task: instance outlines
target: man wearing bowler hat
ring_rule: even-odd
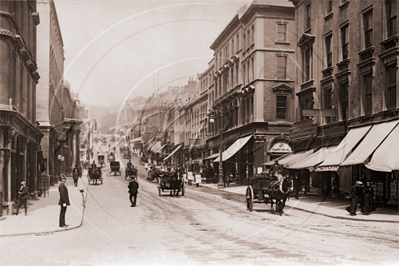
[[[136,180],[136,178],[133,178],[129,183],[128,187],[129,189],[129,198],[131,203],[131,207],[135,207],[136,205],[137,196],[139,185]]]
[[[67,225],[65,223],[65,216],[68,204],[69,205],[70,205],[68,191],[67,187],[65,186],[66,178],[64,174],[62,174],[61,177],[61,182],[58,189],[59,191],[60,197],[59,202],[60,208],[61,206],[59,221],[59,226],[62,227],[67,227]]]
[[[20,208],[23,203],[25,210],[25,217],[27,214],[27,201],[29,189],[26,185],[26,182],[24,181],[21,182],[21,187],[18,193],[18,204],[16,210],[16,215],[18,215],[19,211]]]

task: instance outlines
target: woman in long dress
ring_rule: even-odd
[[[359,200],[361,196],[361,188],[363,187],[363,183],[360,181],[356,181],[355,185],[353,186],[352,187],[350,192],[351,204],[346,209],[350,214],[352,216],[356,215],[357,207]]]
[[[370,182],[366,182],[366,185],[362,188],[363,200],[363,213],[364,215],[368,215],[371,213],[369,212],[375,211],[375,207],[373,203],[374,194],[373,189],[370,185]]]

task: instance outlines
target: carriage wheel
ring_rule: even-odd
[[[161,196],[161,188],[158,187],[159,196]]]
[[[183,186],[182,189],[182,196],[184,196],[184,191],[185,191]]]
[[[90,186],[90,178],[88,176],[88,183]]]
[[[250,211],[254,210],[253,209],[253,200],[254,196],[253,195],[253,191],[251,186],[248,186],[246,193],[246,195],[247,209]]]

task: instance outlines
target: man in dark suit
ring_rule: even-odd
[[[130,181],[128,186],[129,190],[129,198],[131,203],[131,207],[135,207],[136,205],[137,196],[139,185],[136,180],[136,178],[135,178]]]
[[[29,189],[26,185],[26,182],[24,181],[21,182],[21,187],[18,193],[18,204],[16,208],[16,215],[18,215],[19,211],[20,208],[23,203],[25,210],[25,217],[27,214],[27,201]]]
[[[65,216],[68,204],[69,205],[70,205],[68,191],[67,187],[65,185],[66,179],[65,175],[62,174],[61,177],[61,182],[58,189],[60,195],[59,204],[61,207],[59,221],[59,226],[62,227],[67,227],[67,225],[65,223]]]

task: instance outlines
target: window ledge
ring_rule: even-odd
[[[331,19],[332,19],[333,15],[333,12],[331,12],[327,14],[324,18],[325,21],[327,21]]]
[[[349,0],[346,1],[339,6],[339,9],[342,10],[348,7],[349,3]]]
[[[282,41],[275,41],[275,44],[278,45],[290,45],[290,42]]]

